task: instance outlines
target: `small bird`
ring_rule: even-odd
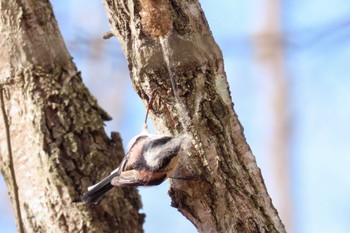
[[[114,187],[139,186],[152,186],[161,184],[166,178],[171,178],[174,170],[177,166],[180,156],[183,152],[182,145],[187,136],[183,135],[178,137],[174,137],[157,134],[150,134],[147,125],[147,119],[150,106],[151,106],[155,96],[155,91],[154,91],[149,102],[147,110],[144,124],[140,133],[133,138],[129,143],[126,155],[120,164],[118,168],[111,172],[109,176],[108,176],[95,185],[88,187],[88,191],[83,194],[82,200],[88,204],[97,203],[103,195]]]

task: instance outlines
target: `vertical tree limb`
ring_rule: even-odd
[[[159,92],[159,105],[153,109],[155,124],[159,132],[169,132],[175,135],[183,133],[190,134],[193,138],[193,147],[189,152],[188,157],[183,158],[183,164],[182,174],[189,173],[199,175],[201,179],[182,181],[174,181],[169,192],[172,199],[172,204],[196,226],[199,232],[286,232],[267,192],[263,179],[254,157],[243,135],[243,129],[233,108],[227,81],[221,52],[213,38],[203,12],[198,1],[168,0],[144,0],[140,1],[118,0],[104,0],[105,5],[113,33],[119,40],[129,65],[130,72],[134,87],[141,98],[146,99],[156,87]],[[157,33],[159,28],[162,35],[163,20],[167,18],[163,14],[159,21],[151,19],[149,24],[144,23],[144,16],[149,16],[156,12],[168,11],[172,20],[172,28],[167,34],[168,46],[168,52],[172,62],[172,70],[182,105],[177,104],[176,97],[173,95],[166,62],[163,57],[159,39],[149,31]],[[145,9],[145,3],[152,5],[151,10]],[[146,28],[150,25],[156,28]]]
[[[114,190],[97,206],[85,206],[80,200],[82,193],[91,185],[110,172],[118,165],[123,156],[120,136],[114,132],[111,139],[104,133],[104,121],[111,118],[102,110],[86,88],[66,48],[60,33],[49,2],[45,0],[31,1],[6,0],[0,2],[0,86],[8,91],[4,106],[9,125],[0,122],[0,168],[8,187],[11,187],[11,174],[5,165],[8,164],[7,148],[3,146],[6,142],[6,130],[10,128],[14,172],[17,180],[19,205],[25,232],[142,232],[143,214],[137,213],[142,206],[136,190],[132,188]]]

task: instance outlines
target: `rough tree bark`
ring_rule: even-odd
[[[1,170],[9,187],[13,203],[18,198],[21,218],[26,232],[140,232],[143,216],[137,213],[141,203],[134,189],[119,189],[95,207],[86,207],[79,202],[79,197],[88,185],[96,181],[114,167],[113,154],[122,155],[120,141],[116,134],[112,142],[103,132],[103,121],[109,118],[99,107],[82,83],[80,77],[64,45],[53,16],[51,7],[47,1],[19,1],[9,0],[0,2],[0,47],[0,79],[3,110],[0,128],[0,146]],[[201,179],[174,182],[171,187],[172,204],[194,223],[200,232],[284,232],[284,228],[269,197],[254,157],[244,137],[242,128],[233,109],[220,50],[213,39],[203,13],[197,1],[165,0],[142,1],[142,8],[138,1],[104,0],[113,32],[120,40],[128,61],[134,86],[141,97],[146,99],[154,88],[158,89],[158,104],[153,107],[157,129],[175,134],[187,133],[193,136],[193,148],[183,162],[182,173],[188,172],[197,175]],[[163,57],[157,34],[159,30],[170,30],[167,34],[172,65],[172,70],[175,74],[178,91],[182,104],[178,105],[172,93],[166,64]],[[9,162],[9,154],[13,159],[13,164]],[[12,167],[17,177],[10,172]],[[104,172],[97,168],[104,166]]]
[[[112,139],[107,138],[102,123],[110,118],[100,107],[83,84],[80,76],[66,48],[61,36],[50,4],[47,0],[27,1],[6,0],[0,2],[0,89],[1,93],[0,136],[0,168],[8,187],[13,204],[18,206],[15,210],[20,232],[142,232],[143,215],[138,213],[141,203],[136,190],[132,188],[119,189],[95,206],[85,206],[80,201],[80,197],[87,187],[107,174],[118,164],[123,155],[121,141],[117,133],[112,133]]]
[[[234,110],[224,69],[222,54],[213,38],[203,12],[197,0],[104,0],[113,34],[119,39],[128,62],[133,85],[141,98],[147,99],[153,89],[158,88],[158,105],[153,107],[153,116],[156,127],[160,132],[169,132],[175,135],[185,133],[192,135],[194,145],[187,158],[183,158],[182,174],[193,174],[201,177],[200,179],[184,180],[173,180],[169,193],[172,198],[172,204],[196,226],[199,232],[286,232],[276,210],[273,206],[255,159],[245,139],[242,127]],[[160,39],[167,39],[169,58],[172,62],[170,68],[176,79],[177,89],[182,105],[178,103],[171,90],[167,63],[163,56]]]

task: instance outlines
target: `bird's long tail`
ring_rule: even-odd
[[[89,187],[87,192],[83,194],[82,201],[83,201],[87,204],[91,204],[92,203],[96,204],[102,196],[114,187],[111,183],[111,180],[115,177],[119,175],[118,173],[113,173],[111,174],[102,180],[98,183],[94,185]]]

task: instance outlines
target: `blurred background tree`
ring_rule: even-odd
[[[349,151],[350,147],[350,107],[349,103],[350,43],[347,39],[350,32],[350,6],[346,0],[297,1],[237,1],[225,0],[218,2],[203,0],[201,3],[216,40],[223,51],[226,69],[236,110],[245,129],[245,134],[256,158],[275,206],[279,210],[289,232],[347,232],[350,227],[348,219],[350,211],[350,181],[347,168],[350,163]],[[101,106],[113,116],[113,121],[106,124],[108,129],[120,131],[125,143],[138,132],[144,109],[140,101],[132,89],[125,59],[121,51],[112,40],[106,41],[101,39],[102,35],[109,30],[107,19],[101,1],[87,1],[78,0],[62,2],[54,0],[52,4],[63,35],[78,67],[82,70],[85,83],[98,100]],[[145,225],[145,232],[162,232],[165,228],[177,232],[196,232],[194,227],[170,205],[170,200],[166,194],[167,183],[159,187],[139,190],[143,199],[144,211],[148,213]],[[15,232],[14,222],[4,183],[1,181],[0,206],[0,224],[5,232]],[[165,215],[173,217],[162,220],[161,225],[158,219]]]

